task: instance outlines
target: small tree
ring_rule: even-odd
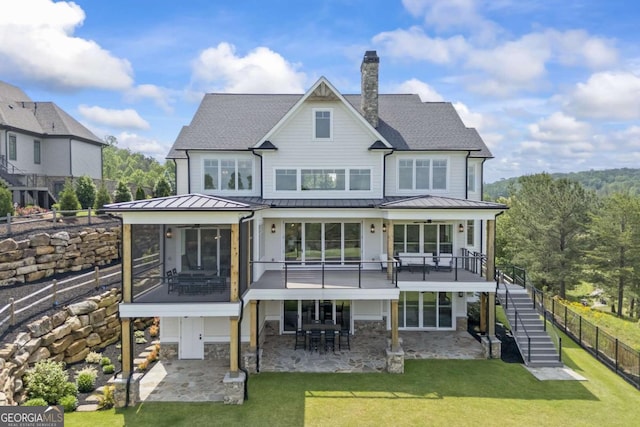
[[[12,200],[12,195],[10,190],[3,186],[0,186],[0,216],[4,217],[8,214],[14,214],[14,206]]]
[[[102,208],[107,204],[111,203],[111,198],[109,193],[104,183],[104,181],[100,186],[96,195],[96,198],[94,203],[94,207],[98,213],[101,213]]]
[[[154,196],[157,197],[166,197],[171,195],[172,194],[172,190],[170,185],[166,179],[165,177],[161,177],[156,183],[154,190]]]
[[[136,191],[135,198],[137,200],[143,200],[147,197],[146,196],[144,189],[143,190],[142,186],[138,186]]]
[[[72,183],[70,180],[66,180],[64,187],[59,196],[59,204],[60,210],[65,211],[71,211],[80,210],[81,206]],[[64,216],[75,216],[75,211],[74,213],[68,212],[70,213],[63,213]]]
[[[96,194],[96,187],[92,179],[88,176],[84,175],[77,180],[76,185],[76,190],[77,197],[83,209],[86,209],[93,206],[95,202]]]
[[[127,184],[122,181],[119,181],[114,195],[114,200],[116,203],[123,202],[127,202],[133,200],[132,194]]]

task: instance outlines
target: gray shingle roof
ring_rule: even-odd
[[[183,128],[167,157],[172,158],[184,158],[183,150],[247,150],[254,146],[289,110],[304,95],[242,94],[206,94],[190,125]],[[380,94],[379,99],[380,126],[376,129],[396,150],[428,150],[432,151],[471,150],[471,157],[492,157],[490,152],[474,128],[466,128],[452,104],[443,102],[429,103],[422,103],[418,95],[390,95]],[[360,95],[345,95],[346,100],[360,112]]]
[[[161,210],[166,211],[215,211],[219,210],[232,211],[241,211],[256,210],[265,207],[256,203],[249,203],[212,196],[199,194],[185,194],[183,195],[171,196],[159,198],[117,203],[113,203],[105,206],[106,211],[120,212],[125,211],[157,211]]]
[[[53,102],[34,102],[19,88],[0,81],[0,125],[6,126],[42,135],[57,136],[72,136],[90,142],[104,144],[104,142]]]

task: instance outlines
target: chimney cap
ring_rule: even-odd
[[[375,63],[379,62],[379,57],[377,56],[377,52],[374,50],[368,50],[370,51],[366,51],[364,57],[363,62],[375,62]]]

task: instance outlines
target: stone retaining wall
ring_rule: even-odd
[[[22,402],[26,398],[22,378],[27,369],[39,361],[47,359],[73,364],[82,361],[90,351],[97,351],[119,340],[121,328],[118,313],[118,305],[121,293],[115,288],[100,295],[72,305],[50,316],[45,316],[27,325],[28,332],[20,332],[13,342],[4,344],[0,349],[0,405],[14,405]]]
[[[86,228],[81,231],[60,231],[53,234],[43,233],[34,234],[23,240],[5,239],[0,241],[0,286],[36,281],[57,274],[77,271],[107,264],[119,258],[120,238],[120,226],[106,228]]]

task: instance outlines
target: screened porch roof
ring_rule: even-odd
[[[116,203],[105,205],[104,209],[109,212],[148,211],[251,211],[258,210],[268,207],[259,203],[246,202],[208,195],[204,195],[195,193],[197,194],[187,194],[157,198]]]

